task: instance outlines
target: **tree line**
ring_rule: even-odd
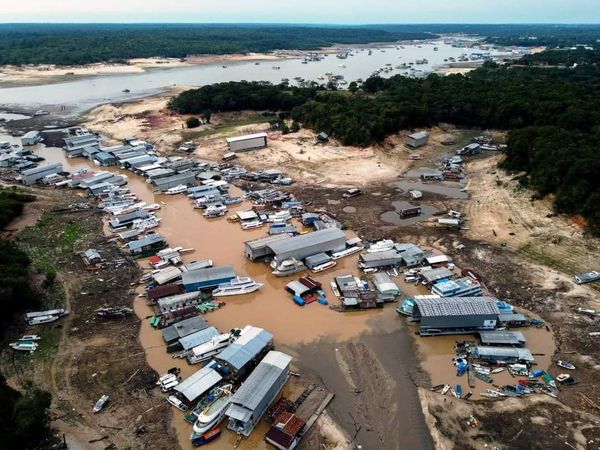
[[[109,61],[124,62],[128,59],[146,57],[161,57],[184,58],[191,55],[266,52],[281,49],[312,50],[337,44],[360,44],[374,42],[394,42],[407,39],[414,40],[428,39],[436,36],[426,32],[390,31],[358,27],[320,27],[244,25],[168,24],[0,24],[0,65],[42,64],[77,65]]]
[[[556,207],[561,211],[584,214],[593,229],[600,226],[595,204],[600,188],[586,184],[586,177],[598,166],[588,163],[599,145],[597,129],[600,123],[600,67],[597,63],[600,51],[576,49],[544,52],[511,65],[499,65],[489,62],[482,67],[466,75],[439,76],[432,74],[424,78],[409,78],[398,75],[388,79],[372,77],[364,81],[360,90],[354,92],[330,90],[323,86],[299,88],[281,84],[234,82],[208,86],[182,94],[171,101],[170,106],[179,112],[200,113],[209,108],[215,111],[229,111],[243,109],[290,111],[294,120],[318,132],[325,131],[347,145],[365,146],[380,142],[388,135],[407,129],[432,126],[440,122],[447,122],[462,126],[506,129],[510,130],[506,167],[516,170],[528,170],[530,184],[541,194],[558,193]],[[544,151],[540,134],[549,131],[555,140],[544,142],[551,147]],[[560,155],[561,166],[555,164],[555,155]],[[534,136],[535,139],[518,139],[519,136]],[[545,63],[550,67],[536,67]]]

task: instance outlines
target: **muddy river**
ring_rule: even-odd
[[[228,62],[226,67],[219,63],[168,69],[152,69],[144,73],[117,75],[104,75],[77,79],[70,81],[51,84],[0,89],[0,103],[16,108],[44,108],[55,114],[62,114],[60,105],[68,106],[68,110],[79,112],[90,109],[96,105],[113,101],[126,101],[156,94],[174,85],[197,86],[219,82],[247,80],[267,81],[278,83],[287,78],[292,84],[298,76],[306,80],[325,83],[326,73],[342,75],[349,82],[360,78],[366,79],[376,70],[391,66],[391,71],[382,73],[383,78],[398,74],[422,76],[440,66],[446,64],[445,59],[454,58],[477,51],[469,48],[456,47],[438,42],[399,46],[393,45],[372,49],[370,56],[368,49],[348,48],[348,52],[353,55],[341,60],[334,54],[328,54],[322,61],[303,64],[302,58],[261,61]],[[414,71],[395,67],[403,63],[413,63]],[[418,60],[427,59],[427,64],[414,64]],[[491,55],[500,54],[492,49]]]

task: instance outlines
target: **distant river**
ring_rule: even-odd
[[[361,78],[366,79],[375,71],[389,64],[394,70],[381,73],[384,78],[399,74],[421,76],[445,64],[444,59],[472,53],[474,49],[454,47],[441,42],[437,42],[400,46],[392,45],[384,47],[373,48],[371,56],[368,49],[352,48],[347,51],[352,55],[345,59],[338,59],[335,54],[326,55],[324,60],[302,64],[302,58],[260,61],[257,65],[255,61],[232,62],[223,67],[223,63],[166,69],[152,69],[144,73],[115,75],[102,75],[77,79],[72,81],[50,84],[0,89],[0,105],[10,108],[44,108],[60,115],[60,105],[66,105],[70,111],[81,112],[103,103],[131,100],[156,94],[174,85],[199,86],[218,82],[246,80],[251,81],[266,81],[278,83],[284,78],[288,78],[292,84],[297,76],[309,81],[326,82],[322,77],[327,73],[343,75],[348,82]],[[428,64],[412,65],[417,71],[405,73],[407,69],[395,69],[403,63],[414,63],[418,60],[427,59]],[[124,93],[127,88],[130,92]]]

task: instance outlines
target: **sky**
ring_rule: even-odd
[[[368,0],[162,0],[32,0],[26,1],[0,0],[0,22],[197,22],[270,23],[274,22],[297,23],[365,24],[370,23],[600,23],[600,0]]]

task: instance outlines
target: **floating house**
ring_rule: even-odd
[[[282,411],[275,419],[272,426],[265,436],[265,441],[269,443],[279,450],[293,450],[298,444],[302,436],[302,432],[306,424],[305,421],[293,413],[286,411]]]
[[[411,148],[416,148],[421,147],[427,144],[429,140],[429,133],[425,131],[420,131],[407,136],[405,141],[405,145]]]
[[[474,358],[493,363],[499,361],[507,363],[531,363],[535,361],[533,356],[529,350],[524,348],[506,347],[476,346],[471,353]]]
[[[184,289],[183,284],[167,284],[162,286],[157,286],[147,291],[147,300],[150,305],[155,304],[158,299],[175,295],[183,293]]]
[[[292,357],[282,352],[270,351],[263,359],[253,372],[233,396],[225,414],[229,419],[227,427],[232,431],[248,437],[269,407],[279,396],[289,377]]]
[[[197,401],[219,383],[221,382],[222,378],[220,374],[212,368],[204,367],[177,385],[174,389],[178,398],[189,407],[194,406]]]
[[[145,238],[127,243],[127,248],[130,255],[138,257],[142,257],[166,247],[167,243],[162,235],[156,233],[149,235]]]
[[[47,164],[38,166],[30,169],[24,170],[21,174],[21,182],[26,185],[32,185],[42,180],[45,176],[58,173],[63,171],[63,167],[61,163],[54,163],[52,164]]]
[[[203,269],[191,270],[183,273],[182,278],[183,286],[187,292],[192,292],[204,289],[215,288],[220,284],[227,283],[236,277],[236,272],[232,266],[224,266],[214,267]]]
[[[174,311],[182,308],[186,306],[190,306],[197,305],[203,301],[199,292],[193,292],[189,293],[184,293],[172,296],[162,298],[157,300],[156,307],[157,313],[160,314],[167,312]]]
[[[420,272],[420,276],[427,285],[432,285],[439,282],[443,280],[451,280],[454,276],[454,272],[446,267],[442,267],[434,269],[425,269]]]
[[[168,343],[170,343],[184,337],[205,329],[209,327],[207,321],[203,318],[199,316],[194,316],[176,323],[163,329],[162,332],[163,339]]]
[[[365,253],[360,255],[359,267],[362,269],[371,269],[389,267],[397,267],[403,264],[403,260],[402,255],[395,250],[389,250],[387,251],[369,253]]]
[[[492,297],[449,297],[445,298],[415,298],[412,314],[413,320],[420,322],[420,335],[424,336],[446,334],[468,334],[484,330],[492,330],[496,328],[500,312],[497,306],[497,299]]]
[[[502,330],[487,330],[479,332],[481,343],[487,346],[495,345],[514,346],[523,347],[526,343],[526,339],[522,333],[518,332]]]
[[[138,210],[130,213],[122,214],[117,216],[113,219],[109,221],[109,226],[114,229],[124,227],[128,227],[132,225],[135,220],[140,219],[145,219],[149,217],[150,213],[144,210]]]
[[[106,167],[107,166],[111,166],[115,165],[117,161],[114,155],[111,154],[103,151],[102,151],[95,153],[93,156],[93,160],[100,166]]]
[[[236,137],[228,138],[226,139],[228,146],[230,152],[244,152],[258,149],[267,147],[267,133],[258,133]]]
[[[395,297],[402,294],[400,289],[387,273],[383,272],[379,272],[374,274],[374,284],[378,292],[383,295]]]
[[[482,291],[481,285],[477,282],[469,278],[463,278],[435,283],[431,291],[433,295],[438,295],[442,297],[473,297],[481,295]]]
[[[21,142],[22,146],[32,146],[37,144],[42,141],[42,137],[39,131],[35,131],[33,130],[28,132],[21,137]]]
[[[228,379],[235,380],[242,380],[249,374],[259,361],[273,346],[273,335],[264,329],[248,325],[242,329],[240,337],[215,358],[216,362],[223,367],[221,372],[225,374]]]
[[[283,261],[292,258],[300,260],[312,255],[319,253],[340,251],[346,248],[346,236],[344,232],[337,228],[329,228],[310,233],[273,241],[267,246],[270,250],[270,254],[274,256],[277,261]]]
[[[290,239],[290,236],[286,235],[275,235],[252,240],[245,242],[245,253],[246,257],[252,261],[260,260],[269,256],[272,256],[272,252],[269,246],[272,243],[286,239]]]
[[[159,190],[163,192],[171,188],[175,187],[179,185],[194,185],[195,176],[194,172],[190,171],[188,172],[182,173],[166,177],[155,179],[154,178],[152,182]]]

